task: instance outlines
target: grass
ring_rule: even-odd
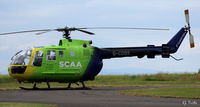
[[[190,86],[194,85],[196,86],[200,86],[200,74],[191,74],[187,73],[181,74],[170,74],[164,73],[166,74],[160,73],[152,75],[101,75],[96,77],[94,81],[88,81],[87,84],[91,86]]]
[[[0,102],[0,107],[57,107],[57,105],[53,104],[41,104],[27,103],[16,103],[4,102]]]
[[[194,98],[200,98],[200,74],[196,74],[196,73],[192,74],[188,73],[178,74],[158,73],[159,74],[147,75],[100,75],[96,77],[94,81],[86,81],[86,86],[91,87],[95,87],[112,86],[116,87],[131,86],[140,86],[144,87],[161,86],[172,86],[177,88],[155,88],[149,89],[129,90],[123,90],[118,93],[133,95],[148,96],[163,97]],[[20,84],[9,76],[7,75],[0,75],[0,90],[15,89],[19,89],[20,86],[30,88],[32,88],[33,84],[31,83],[26,83]],[[57,87],[67,87],[68,84],[64,83],[57,83],[51,82],[50,84],[52,88]],[[42,88],[47,88],[47,87],[46,83],[40,83],[42,84],[37,84],[37,87]],[[78,86],[73,84],[73,88]]]
[[[187,73],[179,74],[157,73],[159,74],[147,75],[101,75],[96,77],[94,81],[87,81],[85,82],[88,87],[93,87],[112,86],[142,86],[146,87],[151,86],[200,86],[200,74],[191,74]],[[26,83],[20,84],[15,80],[10,77],[11,76],[5,75],[0,75],[0,88],[1,90],[10,89],[19,89],[20,86],[31,88],[33,85],[32,83]],[[67,84],[65,83],[52,83],[52,82],[50,83],[51,87],[67,87]],[[37,84],[37,86],[41,88],[45,87],[45,88],[47,87],[46,83],[41,83],[43,84]],[[77,85],[72,85],[75,86]]]
[[[0,75],[0,83],[5,83],[12,82],[16,81],[14,79],[7,75]]]
[[[198,87],[180,87],[176,88],[159,88],[143,89],[127,90],[123,90],[119,91],[119,93],[128,95],[143,96],[147,96],[160,97],[175,98],[189,98],[200,99],[200,88]]]

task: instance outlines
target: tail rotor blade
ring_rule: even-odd
[[[185,10],[185,16],[186,22],[188,25],[189,28],[189,23],[190,25],[189,20],[189,10],[187,10],[189,9]]]
[[[194,38],[192,34],[190,32],[189,35],[190,47],[193,48],[195,47],[194,40]]]

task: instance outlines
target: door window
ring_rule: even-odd
[[[42,65],[43,51],[36,51],[34,60],[32,65],[35,66],[41,66]]]
[[[47,53],[47,60],[50,61],[55,61],[56,59],[56,51],[54,50],[48,50]]]

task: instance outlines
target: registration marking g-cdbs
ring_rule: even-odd
[[[113,56],[123,56],[130,55],[130,51],[128,50],[114,50],[113,52]]]

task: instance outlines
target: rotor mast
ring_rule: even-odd
[[[65,29],[56,29],[57,31],[62,32],[63,32],[63,38],[68,39],[72,38],[69,36],[71,32],[68,27],[63,28]]]

